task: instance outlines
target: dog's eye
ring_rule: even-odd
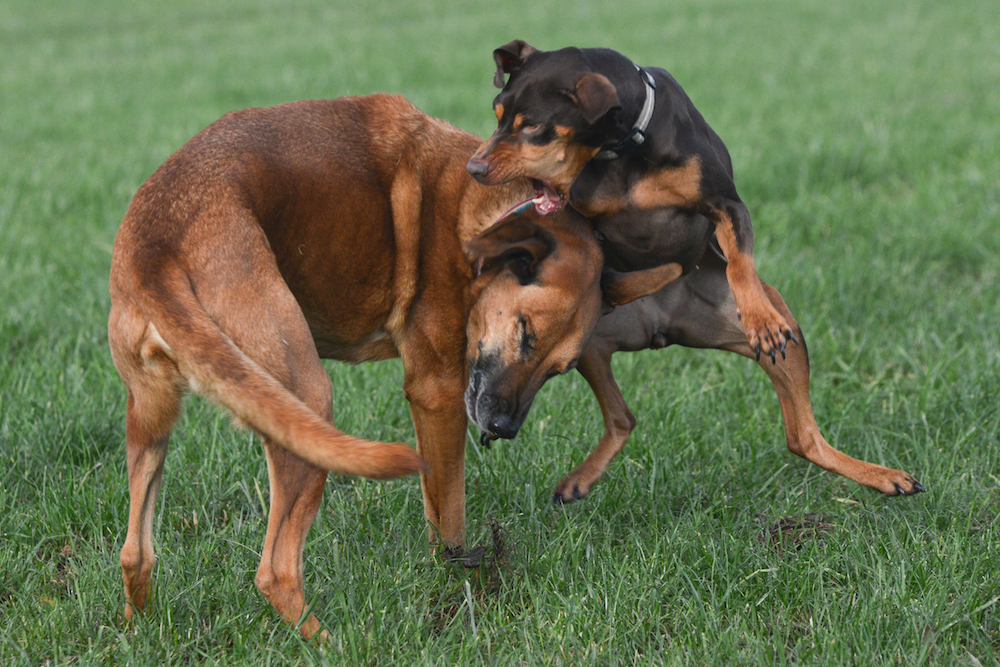
[[[518,317],[520,340],[520,350],[523,357],[527,358],[531,357],[534,351],[537,338],[529,329],[526,317],[522,313]]]
[[[543,127],[539,124],[534,124],[532,125],[526,125],[522,126],[522,132],[527,133],[534,133],[539,131]]]

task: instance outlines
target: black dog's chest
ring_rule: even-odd
[[[570,204],[592,220],[601,236],[607,264],[619,270],[638,270],[673,262],[680,264],[686,273],[692,269],[702,256],[714,231],[710,221],[687,206],[671,205],[670,193],[678,193],[676,199],[683,200],[686,161],[682,159],[654,164],[636,164],[634,160],[623,159],[609,162],[591,162],[574,183],[570,195]],[[643,201],[645,207],[637,205],[636,196],[651,183],[655,191],[662,181],[667,184],[675,173],[679,188],[665,188],[662,201]]]
[[[625,271],[644,269],[672,262],[680,264],[686,273],[693,269],[705,251],[714,229],[709,220],[700,214],[670,207],[647,210],[627,210],[616,214],[597,216],[593,218],[596,230],[600,234],[607,264],[615,269]]]

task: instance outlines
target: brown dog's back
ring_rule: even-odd
[[[116,239],[110,286],[113,305],[108,331],[116,365],[132,396],[140,395],[146,412],[176,414],[178,397],[188,387],[221,403],[243,421],[314,464],[328,470],[374,477],[392,477],[417,471],[421,462],[415,452],[404,445],[367,442],[345,435],[303,404],[295,393],[318,382],[327,386],[304,313],[312,299],[327,298],[308,286],[321,284],[334,293],[363,292],[341,302],[343,328],[333,328],[332,345],[352,346],[383,325],[391,307],[393,273],[356,275],[357,264],[344,261],[344,247],[393,266],[391,207],[370,162],[352,159],[351,150],[365,135],[352,132],[349,114],[356,107],[326,101],[231,113],[195,137],[162,165],[136,194]],[[308,252],[309,263],[279,262],[307,244],[324,244],[331,252]],[[338,201],[337,212],[349,224],[310,225],[330,209],[330,200]],[[382,224],[362,226],[350,223],[354,215]],[[329,127],[315,128],[329,118]]]

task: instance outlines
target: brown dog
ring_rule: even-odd
[[[557,486],[555,500],[563,502],[583,497],[620,449],[635,423],[611,374],[610,357],[615,351],[663,347],[670,344],[725,349],[759,360],[763,351],[771,360],[762,364],[779,394],[789,449],[817,465],[890,495],[907,495],[925,490],[910,474],[851,458],[830,446],[817,429],[808,395],[809,363],[802,333],[778,291],[759,280],[753,259],[753,235],[749,213],[736,192],[729,152],[670,74],[661,69],[643,69],[613,50],[568,48],[544,53],[517,39],[493,52],[497,68],[494,81],[502,90],[494,102],[499,127],[470,160],[467,169],[483,184],[497,184],[524,177],[532,179],[542,213],[558,212],[567,203],[591,219],[602,239],[606,263],[624,271],[669,262],[681,264],[685,275],[659,293],[603,318],[579,366],[598,397],[607,428],[597,450]]]
[[[473,182],[463,168],[480,139],[421,113],[401,97],[377,96],[297,103],[230,113],[197,135],[169,159],[138,190],[119,230],[112,259],[109,337],[114,362],[128,390],[126,429],[130,500],[128,532],[121,554],[128,617],[149,603],[154,559],[152,525],[169,432],[188,388],[212,398],[263,435],[270,479],[270,514],[256,584],[273,606],[308,638],[321,628],[313,614],[305,618],[302,564],[303,543],[317,511],[328,470],[384,479],[421,470],[426,519],[445,545],[464,545],[464,450],[467,422],[463,399],[470,362],[481,371],[480,390],[469,394],[482,425],[511,406],[527,406],[545,379],[574,365],[601,312],[601,252],[591,226],[575,212],[544,219],[531,211],[493,223],[509,206],[532,194],[526,181],[490,189]],[[357,362],[401,356],[420,457],[405,445],[367,442],[333,428],[331,384],[319,356]],[[674,268],[608,278],[606,288],[618,303],[652,292],[680,273]]]

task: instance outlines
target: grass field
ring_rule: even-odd
[[[101,1],[9,0],[0,5],[0,664],[126,664],[997,665],[1000,658],[1000,6],[998,0],[802,1],[502,2],[474,8],[460,2]],[[484,567],[471,571],[440,563],[427,549],[418,482],[333,479],[306,547],[307,593],[333,639],[324,651],[305,643],[279,620],[252,584],[265,529],[266,469],[260,445],[213,406],[192,397],[171,441],[157,523],[156,611],[125,628],[118,553],[125,535],[124,391],[106,349],[107,277],[114,234],[133,193],[158,164],[201,128],[231,109],[376,91],[402,92],[424,110],[482,135],[493,130],[491,50],[516,37],[542,48],[603,45],[672,71],[731,150],[741,195],[754,216],[759,274],[781,290],[810,339],[815,413],[829,441],[855,456],[909,471],[930,490],[918,497],[889,500],[788,454],[774,391],[754,363],[724,353],[674,349],[615,357],[616,372],[639,423],[629,444],[587,501],[559,509],[548,502],[555,483],[595,445],[602,429],[596,403],[578,374],[557,378],[543,390],[520,437],[485,452],[470,434],[468,477],[470,542],[492,547]],[[355,367],[331,364],[338,426],[367,438],[414,440],[398,362]]]

